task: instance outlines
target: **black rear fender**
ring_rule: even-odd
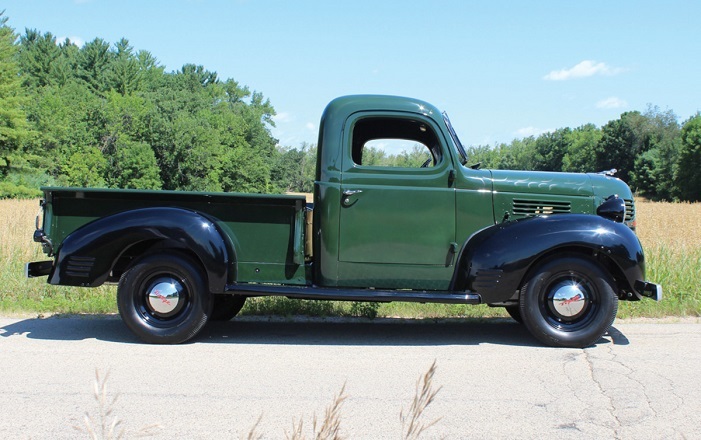
[[[146,252],[177,250],[189,253],[200,262],[206,273],[210,292],[222,293],[228,281],[236,280],[236,261],[234,244],[228,234],[223,232],[213,219],[196,212],[179,208],[155,207],[128,211],[101,218],[85,225],[68,235],[58,249],[54,267],[49,277],[49,284],[84,286],[98,286],[105,282],[114,270],[117,277],[130,261]]]
[[[451,285],[454,290],[469,290],[479,293],[484,303],[500,303],[512,299],[523,283],[529,270],[540,261],[574,252],[584,253],[598,259],[617,281],[621,290],[633,291],[634,281],[644,279],[644,256],[639,240],[632,230],[623,224],[592,215],[576,214],[555,215],[529,218],[494,225],[477,232],[468,239],[462,248]]]

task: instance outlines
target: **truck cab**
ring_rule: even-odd
[[[330,104],[323,119],[339,126],[322,128],[319,145],[319,164],[315,192],[315,212],[324,214],[315,216],[320,236],[315,249],[319,256],[317,277],[322,284],[347,287],[402,288],[436,290],[448,290],[458,249],[457,241],[468,230],[475,231],[494,223],[493,216],[489,171],[470,170],[459,165],[457,154],[442,122],[443,116],[427,104],[413,103],[399,100],[383,109],[380,98],[374,103],[370,96],[336,100]],[[409,144],[425,154],[425,163],[413,167],[376,165],[368,160],[369,146],[381,144]],[[457,222],[458,202],[470,211]]]
[[[545,345],[582,347],[595,343],[613,322],[619,300],[661,299],[661,287],[645,281],[643,251],[634,233],[635,215],[632,192],[624,182],[608,175],[485,170],[470,161],[446,114],[426,102],[404,97],[359,95],[337,98],[328,105],[321,118],[313,204],[307,204],[302,197],[60,188],[45,188],[44,226],[34,234],[54,260],[28,264],[29,276],[48,276],[51,284],[92,286],[117,281],[119,311],[129,328],[147,342],[166,343],[181,342],[194,336],[209,318],[234,316],[249,296],[282,295],[290,298],[369,301],[404,301],[485,304],[503,307]],[[392,152],[408,148],[418,160],[378,161],[382,151]],[[90,262],[90,267],[77,272],[78,262]],[[195,284],[184,281],[194,273]]]

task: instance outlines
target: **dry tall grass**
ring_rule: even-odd
[[[0,301],[26,290],[29,285],[24,277],[24,262],[46,259],[41,251],[41,247],[32,241],[32,235],[35,228],[35,219],[39,211],[39,201],[17,200],[0,200]]]
[[[165,428],[159,424],[147,425],[132,433],[126,433],[125,422],[115,415],[117,407],[116,403],[119,395],[108,396],[107,387],[109,372],[102,374],[96,369],[93,390],[94,399],[97,404],[97,416],[86,411],[84,415],[84,426],[74,425],[73,428],[93,440],[113,440],[137,437],[149,437],[161,432]],[[399,412],[402,430],[400,438],[407,440],[418,440],[429,429],[438,423],[440,418],[429,422],[424,421],[426,411],[442,387],[435,387],[433,381],[437,367],[435,359],[426,373],[419,377],[416,386],[415,394],[409,409],[405,415],[404,408]],[[285,432],[285,438],[292,440],[303,440],[309,438],[316,440],[341,440],[345,437],[341,434],[342,406],[348,397],[345,393],[345,384],[326,408],[322,419],[317,419],[316,413],[313,417],[311,437],[307,437],[304,432],[303,417],[293,422],[292,433]],[[263,418],[262,413],[244,438],[251,440],[258,440],[265,437],[260,431],[260,425]]]
[[[637,211],[637,233],[646,251],[655,248],[664,247],[675,253],[692,252],[701,250],[701,204],[677,203],[667,203],[639,202],[636,207]]]
[[[84,420],[85,426],[74,426],[73,428],[78,431],[85,434],[90,440],[116,440],[126,438],[136,438],[151,437],[161,430],[162,426],[158,424],[154,424],[142,427],[138,431],[127,434],[124,421],[117,417],[115,413],[116,404],[119,394],[109,397],[107,391],[107,384],[109,377],[109,371],[103,374],[97,369],[93,388],[94,398],[98,407],[97,412],[97,416],[93,417],[87,410],[84,415]]]
[[[631,317],[642,316],[651,317],[674,316],[701,316],[701,204],[638,202],[637,207],[637,233],[645,250],[646,264],[646,276],[648,280],[662,285],[664,292],[663,302],[659,304],[649,301],[630,303],[624,302],[619,310],[619,317]]]
[[[39,200],[0,200],[0,312],[18,312],[89,313],[111,313],[116,310],[113,287],[102,287],[95,289],[56,287],[48,285],[45,279],[26,279],[24,266],[27,262],[45,260],[49,258],[42,252],[41,245],[32,241],[36,217],[40,211]]]
[[[341,429],[341,409],[344,402],[347,398],[345,391],[345,383],[339,392],[334,398],[333,402],[326,407],[323,419],[319,420],[316,415],[313,416],[312,431],[312,438],[316,440],[342,440]],[[292,433],[285,433],[287,440],[303,440],[308,439],[304,433],[304,428],[303,417],[293,423]]]
[[[433,383],[433,378],[437,367],[435,359],[428,371],[417,381],[415,395],[409,409],[405,412],[403,408],[400,412],[400,419],[402,427],[403,438],[407,440],[416,440],[427,430],[440,421],[440,418],[429,422],[424,421],[424,414],[426,410],[434,400],[436,396],[442,387],[434,388]]]
[[[35,218],[39,213],[40,209],[38,201],[30,200],[0,200],[0,256],[2,259],[3,268],[13,260],[28,260],[41,258],[41,252],[40,247],[35,245],[32,240],[32,235],[35,228]]]

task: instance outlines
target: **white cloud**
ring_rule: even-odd
[[[515,133],[516,136],[521,138],[533,136],[536,137],[542,134],[555,131],[551,129],[540,129],[535,127],[529,126],[530,127],[519,128]]]
[[[596,107],[602,109],[615,109],[627,107],[628,103],[624,100],[617,97],[611,97],[601,100],[596,103]]]
[[[84,46],[85,42],[82,38],[75,36],[57,36],[56,39],[56,44],[63,44],[67,38],[68,39],[69,39],[71,43],[72,43],[81,48]]]
[[[626,69],[616,67],[612,67],[602,62],[598,62],[591,60],[585,60],[572,67],[553,71],[552,71],[543,77],[544,80],[560,81],[578,78],[590,77],[596,75],[613,76],[622,72]]]
[[[309,122],[304,126],[310,131],[315,132],[317,131],[316,124],[312,123],[313,122]]]
[[[272,118],[275,123],[288,123],[292,121],[294,119],[290,113],[286,112],[281,112],[272,117]]]

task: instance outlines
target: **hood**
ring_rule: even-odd
[[[597,199],[604,199],[611,195],[615,194],[624,199],[633,199],[632,192],[627,184],[620,179],[606,175],[593,173],[571,173],[495,170],[491,170],[493,185],[493,190],[497,193],[544,194],[548,195],[589,197],[593,196]]]
[[[594,195],[591,177],[591,174],[550,172],[519,171],[497,170],[491,170],[493,182],[493,192],[500,193],[545,194],[549,195],[585,197]]]
[[[632,222],[634,218],[634,207],[631,189],[621,179],[599,174],[519,171],[491,170],[492,178],[494,211],[495,219],[520,218],[536,215],[562,213],[596,214],[596,209],[611,195],[616,195],[625,200],[628,211],[625,221]]]
[[[594,195],[597,199],[604,199],[611,195],[615,194],[624,199],[633,201],[633,195],[629,186],[620,179],[606,175],[590,173],[586,175],[590,178],[592,184],[592,188]]]

